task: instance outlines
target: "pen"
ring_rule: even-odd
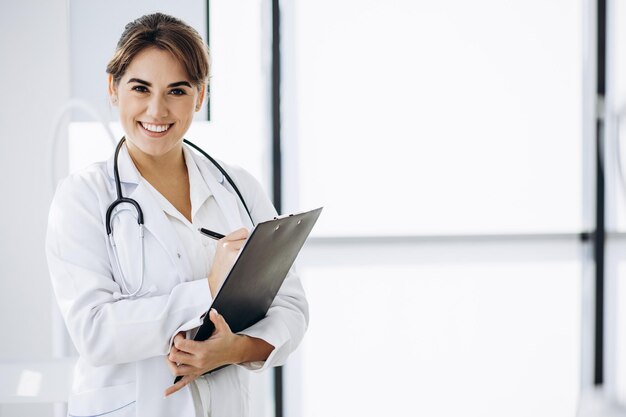
[[[213,239],[217,240],[221,239],[225,237],[225,235],[219,233],[203,228],[198,228],[198,231],[202,234]]]

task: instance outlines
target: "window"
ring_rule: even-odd
[[[607,240],[605,285],[606,349],[606,361],[605,368],[607,392],[622,404],[626,404],[626,381],[623,374],[626,369],[626,311],[623,306],[626,302],[626,276],[624,252],[624,231],[626,231],[626,141],[626,54],[624,50],[626,43],[626,5],[623,0],[608,1],[607,44],[606,132],[604,144],[604,165],[606,174],[607,224],[608,235]]]
[[[564,416],[575,414],[580,386],[581,328],[581,279],[580,244],[567,242],[522,243],[478,242],[471,245],[428,242],[424,241],[390,245],[360,243],[357,249],[341,244],[312,244],[301,263],[300,270],[311,307],[311,324],[297,360],[287,364],[287,397],[293,404],[288,415],[321,416],[332,410],[335,415],[404,415],[410,410],[411,415],[527,416],[531,415]],[[298,396],[289,390],[300,379],[302,386]]]
[[[326,206],[299,263],[311,306],[310,329],[298,353],[299,360],[287,364],[287,415],[357,414],[364,417],[389,414],[498,416],[502,415],[569,416],[576,411],[588,333],[581,316],[590,305],[586,298],[587,247],[578,240],[585,221],[583,169],[583,33],[582,2],[499,2],[494,0],[429,2],[415,1],[374,2],[349,0],[308,2],[293,0],[283,4],[285,193],[286,211]]]
[[[343,0],[339,1],[287,2],[285,20],[293,19],[284,36],[287,104],[283,110],[289,155],[298,161],[289,174],[297,178],[285,199],[300,207],[327,206],[316,230],[317,235],[330,236],[495,233],[543,233],[579,231],[582,226],[582,155],[581,105],[582,93],[581,3],[577,2],[500,2],[495,0],[430,2],[424,1],[382,2]]]

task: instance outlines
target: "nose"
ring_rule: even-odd
[[[162,118],[167,117],[169,112],[167,108],[167,104],[164,98],[157,94],[154,94],[151,98],[148,104],[147,111],[146,110],[147,115],[153,118],[158,119]]]

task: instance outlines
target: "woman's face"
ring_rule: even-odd
[[[199,89],[192,85],[183,67],[170,53],[154,48],[146,48],[135,56],[117,86],[113,82],[112,76],[109,76],[109,93],[113,103],[119,107],[120,120],[130,148],[135,148],[144,153],[153,157],[163,156],[179,148],[184,135],[191,124],[194,112],[199,110],[204,96],[204,85]]]

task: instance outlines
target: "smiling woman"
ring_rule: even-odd
[[[141,17],[127,25],[107,70],[110,101],[119,108],[120,120],[125,134],[111,159],[70,175],[58,188],[51,206],[46,249],[54,291],[66,324],[80,356],[76,366],[74,391],[69,400],[69,415],[152,416],[248,416],[249,373],[283,364],[302,339],[308,323],[308,306],[298,277],[290,271],[265,318],[237,335],[232,333],[223,316],[208,308],[246,240],[250,226],[278,215],[258,182],[243,170],[211,162],[183,145],[183,137],[204,100],[209,70],[207,49],[196,31],[180,20],[158,13]],[[189,340],[207,315],[217,330],[204,342]],[[196,232],[200,226],[227,233],[218,244]],[[204,373],[235,363],[211,374]],[[183,377],[174,386],[174,376]]]
[[[194,111],[200,109],[204,96],[204,83],[193,87],[183,66],[170,52],[153,47],[149,47],[136,54],[121,79],[109,74],[109,92],[114,105],[118,105],[122,127],[125,131],[131,155],[142,153],[156,158],[165,156],[171,152],[180,153],[177,147],[179,140],[188,129],[192,121]],[[153,140],[161,137],[165,140]]]

